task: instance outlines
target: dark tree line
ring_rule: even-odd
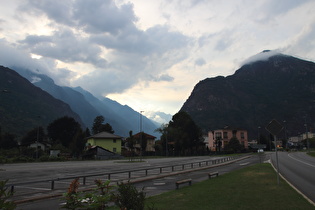
[[[87,127],[84,131],[81,126],[74,118],[65,116],[55,120],[48,125],[46,129],[48,133],[45,133],[45,129],[41,126],[34,128],[27,133],[22,137],[20,141],[20,145],[26,147],[31,144],[36,142],[41,143],[47,143],[51,145],[53,149],[61,149],[65,152],[71,153],[71,155],[76,157],[81,156],[83,152],[86,144],[86,137],[91,135],[89,130]],[[0,126],[0,149],[9,149],[16,148],[19,146],[15,135],[7,133],[2,134]],[[92,128],[93,134],[96,134],[103,131],[114,133],[114,131],[110,124],[104,122],[104,116],[97,116],[94,121]]]
[[[191,155],[201,154],[206,150],[205,146],[203,142],[202,134],[201,130],[195,123],[187,112],[180,111],[174,115],[168,125],[162,127],[156,130],[162,134],[161,139],[162,149],[166,155],[176,155],[182,155],[180,156]]]

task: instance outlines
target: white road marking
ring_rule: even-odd
[[[242,166],[247,165],[251,162],[245,162],[247,163],[243,163],[239,164]]]
[[[313,165],[303,161],[291,156],[291,154],[288,154],[289,157],[297,161],[309,166],[314,167],[315,167],[315,165]]]

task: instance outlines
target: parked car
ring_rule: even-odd
[[[257,152],[259,153],[263,153],[265,151],[262,149],[258,149]]]

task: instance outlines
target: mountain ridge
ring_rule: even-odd
[[[68,104],[74,112],[78,113],[82,120],[85,127],[92,127],[95,117],[100,115],[104,116],[106,122],[108,122],[113,127],[115,134],[128,137],[131,129],[134,133],[139,132],[139,127],[140,115],[130,107],[125,105],[122,105],[117,102],[105,97],[101,100],[95,97],[94,95],[80,87],[74,87],[76,88],[56,85],[52,79],[46,75],[33,72],[27,69],[16,67],[10,67],[15,71],[16,71],[31,82],[34,85],[42,89],[50,94],[54,97]],[[142,115],[143,124],[146,129],[145,132],[155,136],[160,135],[154,131],[158,127],[149,119]]]
[[[285,121],[285,125],[290,135],[296,135],[305,131],[304,122],[315,128],[313,120],[315,116],[315,63],[303,60],[290,56],[278,53],[263,60],[259,60],[245,64],[232,75],[225,77],[220,76],[203,80],[196,84],[191,94],[180,110],[188,112],[197,123],[205,132],[223,127],[227,125],[237,127],[241,127],[248,130],[252,138],[257,137],[258,127],[263,128],[274,118],[282,122]]]
[[[35,86],[22,76],[15,71],[0,65],[0,87],[1,91],[0,104],[0,123],[2,132],[8,132],[17,135],[19,138],[32,129],[39,126],[45,127],[54,120],[61,117],[66,116],[72,117],[83,126],[84,125],[79,116],[71,109],[69,105],[60,100],[55,98],[40,88]]]

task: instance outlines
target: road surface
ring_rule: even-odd
[[[315,158],[308,155],[304,152],[278,152],[279,171],[282,176],[290,183],[309,199],[315,203]],[[272,160],[276,167],[276,154],[272,154]]]

